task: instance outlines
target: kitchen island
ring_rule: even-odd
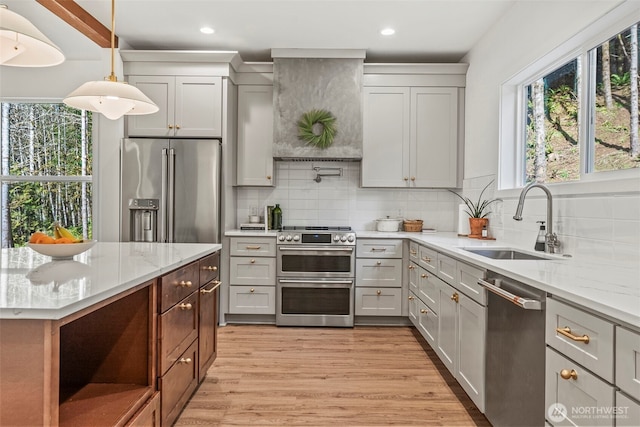
[[[97,243],[92,249],[69,260],[54,261],[27,248],[2,249],[0,268],[0,425],[119,425],[127,423],[143,425],[161,420],[160,402],[173,397],[170,418],[176,415],[199,381],[198,362],[198,294],[213,295],[217,285],[219,244],[101,243]],[[171,298],[176,298],[180,303],[192,297],[192,302],[173,305],[188,316],[182,323],[189,333],[183,340],[169,325],[162,329],[161,312],[168,309]],[[181,369],[194,378],[184,385],[184,393],[162,393],[163,377],[180,380]],[[163,372],[159,372],[158,351],[164,351],[174,359],[175,368],[162,360]]]

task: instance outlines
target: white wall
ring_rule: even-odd
[[[350,226],[356,230],[375,230],[375,220],[388,216],[395,218],[399,216],[408,219],[422,219],[425,227],[435,228],[440,231],[455,231],[455,215],[457,203],[454,195],[445,190],[400,189],[360,188],[360,162],[276,162],[276,188],[238,187],[238,207],[237,224],[247,223],[252,205],[263,210],[265,205],[273,205],[279,203],[283,211],[283,225],[311,225]],[[343,177],[323,177],[320,183],[315,182],[314,166],[330,168],[343,168]]]
[[[466,195],[476,196],[482,187],[497,176],[499,152],[499,97],[501,84],[536,60],[548,53],[615,7],[620,1],[565,1],[547,2],[525,1],[516,3],[503,17],[474,47],[462,61],[470,64],[467,75],[464,186]],[[616,194],[600,192],[554,196],[554,222],[565,252],[578,256],[637,263],[640,258],[640,182],[635,191]],[[508,192],[502,203],[495,204],[490,220],[490,231],[499,241],[533,247],[538,228],[535,222],[546,218],[546,204],[541,192],[532,189],[525,204],[524,221],[518,223],[512,219],[517,203],[517,195]],[[636,0],[624,2],[630,10],[638,10],[640,3]],[[559,191],[554,186],[550,185],[551,193]]]

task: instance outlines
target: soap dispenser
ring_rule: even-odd
[[[538,221],[536,222],[541,224],[539,230],[534,248],[537,251],[545,251],[546,233],[545,221]]]

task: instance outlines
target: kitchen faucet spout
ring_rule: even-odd
[[[539,188],[545,192],[547,200],[547,218],[546,222],[547,232],[545,236],[545,252],[550,253],[556,253],[560,246],[560,242],[558,241],[556,233],[553,232],[553,202],[551,193],[547,187],[541,183],[533,182],[524,187],[520,195],[515,215],[513,217],[514,220],[521,221],[525,198],[528,191],[535,187]]]

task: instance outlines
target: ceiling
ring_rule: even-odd
[[[163,50],[237,50],[244,61],[271,61],[270,48],[338,48],[367,49],[366,62],[458,62],[505,12],[514,2],[530,0],[276,0],[116,0],[116,33],[120,39],[120,48]],[[12,10],[26,17],[63,50],[67,59],[96,59],[101,55],[99,47],[34,0],[0,0]],[[111,0],[76,0],[76,2],[110,29]],[[380,36],[380,29],[392,26],[397,32],[387,37]],[[203,26],[211,26],[216,32],[211,35],[204,35],[198,30]]]

